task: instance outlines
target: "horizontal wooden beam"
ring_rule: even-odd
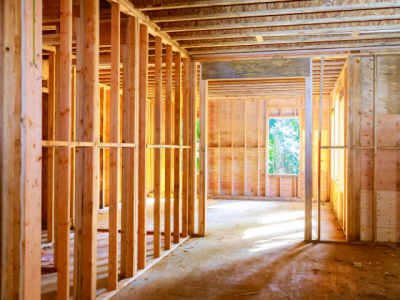
[[[331,12],[345,11],[368,10],[375,9],[396,8],[400,7],[400,2],[396,1],[390,1],[392,2],[370,3],[343,5],[336,5],[310,6],[306,6],[298,8],[286,9],[275,9],[255,11],[246,11],[223,13],[198,14],[190,15],[178,15],[176,14],[172,15],[152,18],[152,22],[172,22],[194,20],[207,20],[211,19],[234,18],[254,17],[261,16],[291,15],[298,14],[322,13]],[[308,5],[309,3],[304,4]]]
[[[249,45],[264,45],[302,43],[330,42],[338,41],[369,40],[396,38],[400,38],[400,33],[383,33],[381,34],[367,34],[359,35],[356,37],[352,37],[349,33],[349,35],[334,36],[330,35],[316,36],[306,36],[302,37],[294,36],[289,39],[267,39],[262,41],[262,42],[246,40],[240,41],[230,42],[220,41],[210,42],[182,43],[181,47],[186,49],[191,48],[214,47],[244,46]]]
[[[313,45],[288,47],[262,48],[239,48],[215,50],[206,50],[189,52],[193,55],[204,54],[221,54],[247,52],[257,55],[257,52],[268,51],[280,51],[278,52],[290,51],[294,54],[294,50],[311,50],[318,51],[322,49],[339,50],[348,51],[353,48],[355,50],[361,47],[368,50],[368,47],[385,46],[396,46],[400,45],[400,41],[398,39],[397,41],[385,42],[375,42],[355,44],[354,43],[340,44],[327,44]]]
[[[203,34],[195,34],[175,35],[171,37],[174,40],[180,40],[178,41],[187,40],[216,39],[227,38],[241,38],[245,37],[266,36],[284,36],[303,35],[326,34],[347,33],[351,33],[358,30],[362,32],[369,31],[396,30],[400,30],[400,25],[375,25],[373,26],[365,26],[343,27],[328,27],[328,28],[321,26],[321,28],[308,29],[288,30],[280,30],[260,31],[246,32],[238,30],[232,33],[222,34],[215,34],[207,32]]]
[[[213,30],[245,28],[270,27],[284,26],[305,25],[319,24],[342,23],[357,22],[389,20],[400,20],[400,14],[386,15],[388,14],[373,15],[355,16],[332,18],[314,18],[310,19],[302,17],[297,19],[293,20],[296,16],[292,16],[291,20],[282,20],[270,22],[240,22],[232,23],[229,19],[229,22],[224,22],[221,20],[218,24],[187,26],[161,27],[164,32],[185,32],[190,31]]]
[[[183,2],[168,3],[164,4],[143,5],[139,5],[135,6],[137,10],[144,11],[151,11],[157,10],[176,9],[191,8],[200,7],[218,6],[229,5],[252,4],[262,3],[275,2],[277,0],[207,0],[203,1]],[[291,0],[280,0],[280,2],[287,1],[293,1]]]
[[[172,40],[170,36],[166,33],[162,31],[158,26],[151,21],[141,12],[137,10],[129,0],[108,0],[109,3],[115,3],[120,4],[121,12],[126,15],[134,17],[138,19],[140,23],[146,25],[148,28],[148,32],[155,37],[160,37],[163,44],[167,45],[171,45],[173,50],[177,52],[180,52],[182,56],[187,58],[191,58],[187,51],[179,46],[179,44]]]
[[[201,75],[203,80],[216,79],[231,79],[256,78],[279,77],[300,77],[309,76],[310,72],[310,65],[308,59],[286,59],[284,60],[260,60],[241,62],[240,61],[234,62],[205,62],[202,66],[202,73]]]

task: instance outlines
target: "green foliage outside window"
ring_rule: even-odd
[[[299,174],[299,139],[300,141],[299,119],[273,119],[269,119],[269,174]]]

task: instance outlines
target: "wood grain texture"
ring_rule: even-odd
[[[202,76],[203,80],[226,79],[260,78],[277,77],[302,77],[310,75],[310,66],[309,59],[305,58],[300,58],[296,59],[256,60],[250,61],[213,62],[204,62],[202,68]]]
[[[138,181],[138,268],[143,270],[146,266],[146,209],[147,187],[146,183],[147,177],[147,150],[146,146],[147,142],[147,127],[148,113],[147,104],[148,68],[148,31],[147,26],[140,24],[139,65],[139,131],[138,136],[139,158],[138,166],[140,171]]]

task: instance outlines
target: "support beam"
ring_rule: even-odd
[[[321,151],[322,129],[322,120],[323,98],[323,83],[324,61],[324,57],[321,57],[320,72],[321,76],[320,77],[320,90],[319,113],[319,123],[318,132],[319,130],[318,139],[318,185],[317,189],[318,189],[317,195],[318,217],[317,240],[320,240],[321,234]]]
[[[21,79],[21,90],[16,93],[21,96],[21,118],[17,120],[21,127],[21,163],[20,186],[16,192],[21,194],[20,218],[21,234],[19,242],[20,254],[19,285],[19,299],[39,299],[41,295],[40,281],[41,233],[41,164],[42,150],[40,146],[42,138],[42,81],[36,78],[41,78],[42,74],[42,1],[27,0],[19,4],[15,3],[18,11],[16,17],[22,20],[17,19],[16,24],[21,24],[21,59],[17,66],[21,68],[21,72],[17,71],[17,81]],[[15,33],[11,30],[10,35]]]
[[[87,147],[84,151],[84,159],[83,166],[84,170],[83,185],[83,226],[82,231],[83,237],[82,241],[83,245],[83,259],[78,268],[82,268],[82,295],[83,299],[93,299],[96,297],[97,269],[97,220],[98,198],[98,178],[99,156],[98,149],[94,147]],[[80,3],[84,6],[84,14],[82,17],[85,22],[85,28],[84,35],[85,39],[84,58],[84,68],[85,72],[84,77],[84,99],[85,103],[84,118],[85,142],[99,142],[98,117],[99,113],[98,109],[99,91],[99,76],[98,72],[99,66],[99,0],[84,0]]]
[[[206,0],[204,1],[182,2],[167,3],[160,5],[143,5],[135,6],[138,10],[143,11],[163,10],[166,9],[181,9],[186,8],[205,7],[214,6],[231,5],[261,3],[271,2],[275,2],[277,0]],[[281,0],[284,1],[292,1],[290,0]]]
[[[305,96],[305,240],[308,241],[312,240],[312,143],[313,139],[312,125],[313,115],[312,82],[312,72],[309,77],[305,77],[305,85],[306,89]],[[310,59],[311,68],[312,66],[312,59]]]
[[[147,142],[147,105],[148,71],[148,29],[146,25],[140,24],[139,59],[139,70],[140,74],[139,79],[139,131],[138,136],[139,158],[138,165],[140,172],[139,171],[138,194],[138,268],[143,270],[146,266],[146,208],[147,188],[146,184],[147,176],[147,150],[146,146]]]
[[[164,233],[164,246],[165,250],[170,250],[171,246],[171,184],[172,158],[172,154],[173,150],[168,147],[165,151],[165,198]],[[171,145],[172,143],[172,77],[172,48],[169,44],[166,47],[166,72],[165,95],[165,114],[166,118],[165,123],[165,145]]]
[[[161,183],[161,148],[155,148],[154,150],[154,258],[158,258],[161,254]],[[162,39],[156,36],[155,41],[156,48],[155,57],[155,91],[154,114],[154,144],[161,145],[162,107],[162,62],[161,58],[162,52]]]
[[[138,113],[139,81],[139,23],[137,18],[129,17],[127,30],[128,71],[128,94],[126,98],[128,102],[127,104],[128,110],[128,141],[125,142],[137,144]],[[126,277],[132,277],[136,274],[137,266],[136,231],[137,233],[137,200],[138,195],[136,187],[137,185],[138,167],[137,163],[138,157],[138,152],[136,147],[134,148],[128,148],[128,162],[127,178],[123,179],[127,181],[127,215],[126,264]]]
[[[378,94],[378,74],[377,70],[378,66],[378,56],[374,54],[373,63],[373,144],[374,148],[373,155],[373,185],[372,210],[373,216],[372,214],[373,238],[373,242],[376,243],[377,241],[377,200],[378,192],[377,188],[378,182],[378,162],[377,158],[378,154],[378,136],[377,138],[378,124],[377,102]]]
[[[108,275],[108,290],[116,290],[118,285],[118,206],[120,198],[120,170],[121,162],[120,149],[111,147],[110,152],[109,203],[109,252]],[[111,8],[111,86],[110,95],[111,99],[110,108],[110,143],[120,143],[120,119],[121,115],[120,106],[120,23],[120,8],[119,4],[112,4]]]
[[[396,8],[400,7],[400,3],[396,2],[366,3],[359,4],[337,5],[309,6],[307,2],[301,5],[304,7],[293,8],[275,9],[252,11],[246,11],[222,13],[194,14],[190,15],[186,14],[178,15],[176,13],[161,17],[152,18],[152,22],[174,22],[194,20],[198,21],[203,20],[217,19],[245,17],[250,18],[261,16],[267,16],[290,15],[300,14],[323,13],[345,11],[370,10],[379,9]]]
[[[190,235],[194,234],[195,230],[196,208],[197,184],[197,64],[191,61],[189,64],[189,131],[189,146],[191,147],[189,150],[189,173],[188,177],[189,182],[188,191],[188,200],[189,204],[188,209],[189,209],[188,220],[189,223],[188,228],[188,234]]]
[[[180,194],[180,183],[181,153],[181,149],[177,148],[174,152],[174,230],[173,228],[174,243],[179,243],[180,237],[180,203],[181,199]],[[174,145],[179,146],[181,145],[181,57],[180,53],[175,53],[174,62],[175,60],[175,93],[174,132]]]
[[[47,170],[48,174],[47,179],[47,242],[50,243],[54,241],[54,230],[55,232],[54,223],[54,175],[55,167],[54,163],[55,151],[54,147],[44,150],[48,152],[47,160],[48,166]],[[49,52],[49,75],[48,86],[49,90],[48,97],[48,140],[55,141],[55,66],[55,56],[56,56],[54,52]]]
[[[57,191],[58,195],[57,216],[57,299],[69,300],[69,292],[70,286],[69,282],[70,258],[70,200],[71,160],[71,147],[59,147],[58,152],[58,174]],[[60,87],[60,101],[59,106],[60,112],[58,126],[58,140],[71,142],[71,95],[72,49],[72,0],[61,0],[60,5],[60,71],[59,75]]]
[[[208,120],[207,116],[208,112],[207,91],[208,82],[204,80],[200,80],[200,105],[199,109],[200,113],[200,135],[199,158],[200,166],[199,170],[200,174],[199,197],[199,211],[198,226],[199,230],[198,234],[201,236],[206,236],[206,217],[207,199],[208,191],[207,156],[208,140],[207,136],[208,124]],[[200,74],[201,72],[201,66],[200,68]]]
[[[183,72],[182,81],[183,91],[182,98],[183,102],[182,109],[182,119],[183,127],[182,131],[183,139],[183,145],[189,145],[189,61],[187,58],[183,58]],[[182,237],[184,238],[188,236],[188,173],[189,169],[188,160],[189,149],[183,149],[182,164],[182,222]]]

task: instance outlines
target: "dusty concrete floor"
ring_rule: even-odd
[[[361,245],[307,244],[303,242],[304,216],[304,204],[298,202],[298,209],[293,209],[293,203],[238,201],[208,201],[208,236],[204,238],[195,238],[191,239],[120,292],[114,299],[298,299],[400,299],[400,250],[394,250],[385,245]],[[362,262],[363,268],[355,268],[352,262]]]

